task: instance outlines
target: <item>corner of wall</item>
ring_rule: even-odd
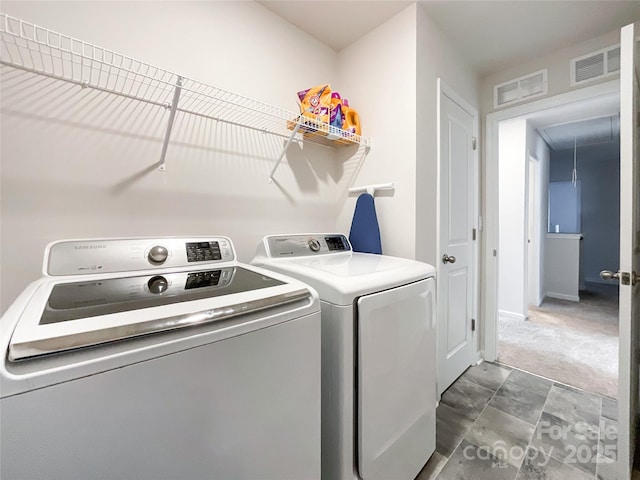
[[[415,121],[416,91],[416,5],[412,4],[381,25],[338,53],[338,71],[339,89],[350,100],[350,105],[358,111],[361,119],[363,135],[372,137],[373,145],[370,152],[360,164],[345,163],[343,179],[345,189],[355,185],[393,183],[395,188],[391,196],[376,196],[376,206],[384,254],[415,259],[415,183],[416,157],[416,125]],[[356,199],[345,194],[338,211],[337,230],[348,231]]]

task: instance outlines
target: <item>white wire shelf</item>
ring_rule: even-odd
[[[359,144],[369,150],[371,143],[370,138],[354,134],[293,112],[199,82],[132,58],[47,29],[0,12],[0,33],[1,39],[0,64],[78,85],[83,88],[89,88],[118,95],[168,109],[170,114],[159,164],[161,170],[165,170],[165,158],[176,112],[180,112],[284,137],[287,142],[270,175],[271,179],[291,142],[302,139],[324,144],[340,145]]]

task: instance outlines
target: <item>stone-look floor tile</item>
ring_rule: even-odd
[[[607,457],[599,456],[597,466],[597,480],[619,480],[618,476],[617,465],[617,461]]]
[[[562,463],[557,460],[542,453],[534,448],[530,447],[527,451],[524,461],[516,480],[593,480],[594,476],[565,464]]]
[[[441,402],[436,411],[436,451],[443,456],[448,458],[454,451],[473,423],[473,421],[462,415],[455,409]]]
[[[418,475],[415,480],[435,480],[436,478],[443,468],[447,461],[447,458],[435,451],[429,460]]]
[[[487,362],[482,363],[471,367],[464,373],[463,377],[491,390],[495,391],[499,388],[509,375],[511,371],[510,369]]]
[[[514,480],[517,474],[517,469],[508,463],[498,459],[485,450],[483,450],[468,442],[463,440],[452,456],[448,461],[438,477],[437,480]]]
[[[599,454],[610,459],[617,459],[617,453],[618,426],[617,421],[615,421],[601,416],[600,425],[599,448]]]
[[[441,398],[441,402],[457,410],[460,415],[464,415],[471,420],[475,420],[485,407],[495,392],[482,386],[463,377],[461,377],[445,391]]]
[[[606,397],[602,397],[602,410],[601,415],[609,419],[616,421],[618,420],[618,404],[617,400]]]
[[[515,369],[514,368],[508,378],[508,381],[524,388],[525,389],[546,397],[553,383],[552,381],[540,377]]]
[[[599,424],[601,408],[602,397],[585,392],[565,388],[557,384],[550,389],[544,409],[544,412],[548,413],[564,420],[572,424],[580,422],[586,422],[594,426]]]
[[[532,425],[535,425],[545,404],[546,396],[539,393],[540,389],[530,390],[521,383],[511,379],[512,373],[498,391],[490,402],[489,405],[524,421]]]
[[[547,413],[543,412],[532,439],[531,446],[547,455],[573,467],[577,468],[593,476],[596,472],[599,433],[598,428],[584,422],[571,423]]]
[[[535,427],[522,420],[516,418],[490,406],[488,406],[477,419],[465,437],[467,441],[490,452],[495,456],[507,462],[517,468],[521,466],[526,450],[534,432]]]

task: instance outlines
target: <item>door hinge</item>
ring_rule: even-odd
[[[477,148],[477,141],[476,137],[472,137],[472,149],[475,151]]]
[[[471,319],[471,329],[473,333],[476,329],[476,321],[475,319]]]
[[[472,240],[475,241],[476,239],[476,228],[473,228],[472,231]]]
[[[620,283],[623,285],[630,285],[635,286],[639,279],[639,277],[636,273],[635,271],[631,272],[620,272]]]
[[[493,251],[493,256],[496,257],[497,255],[497,251],[495,248]]]

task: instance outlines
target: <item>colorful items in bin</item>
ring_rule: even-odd
[[[342,101],[339,93],[335,92],[331,95],[330,121],[330,125],[338,128],[342,129],[343,123],[344,118],[342,110]]]
[[[347,99],[344,99],[342,103],[342,107],[344,118],[342,129],[352,134],[361,135],[361,129],[359,117],[358,113],[350,107]]]
[[[300,91],[297,95],[300,102],[301,115],[296,119],[301,122],[300,129],[305,135],[326,135],[329,139],[338,141],[340,143],[351,143],[354,136],[362,134],[359,117],[356,111],[350,107],[347,99],[342,99],[338,92],[331,92],[330,84],[324,84]],[[291,131],[296,127],[296,121],[288,121],[287,126]]]
[[[361,128],[359,116],[356,110],[351,108],[347,99],[342,99],[341,109],[343,117],[342,130],[340,133],[341,137],[336,141],[340,143],[351,143],[355,135],[361,135]]]
[[[309,118],[318,122],[328,124],[330,117],[329,113],[331,106],[331,89],[329,84],[325,84],[300,91],[297,94],[300,101],[301,116]],[[315,132],[319,125],[309,121],[307,126],[303,123],[302,129],[305,131]]]

